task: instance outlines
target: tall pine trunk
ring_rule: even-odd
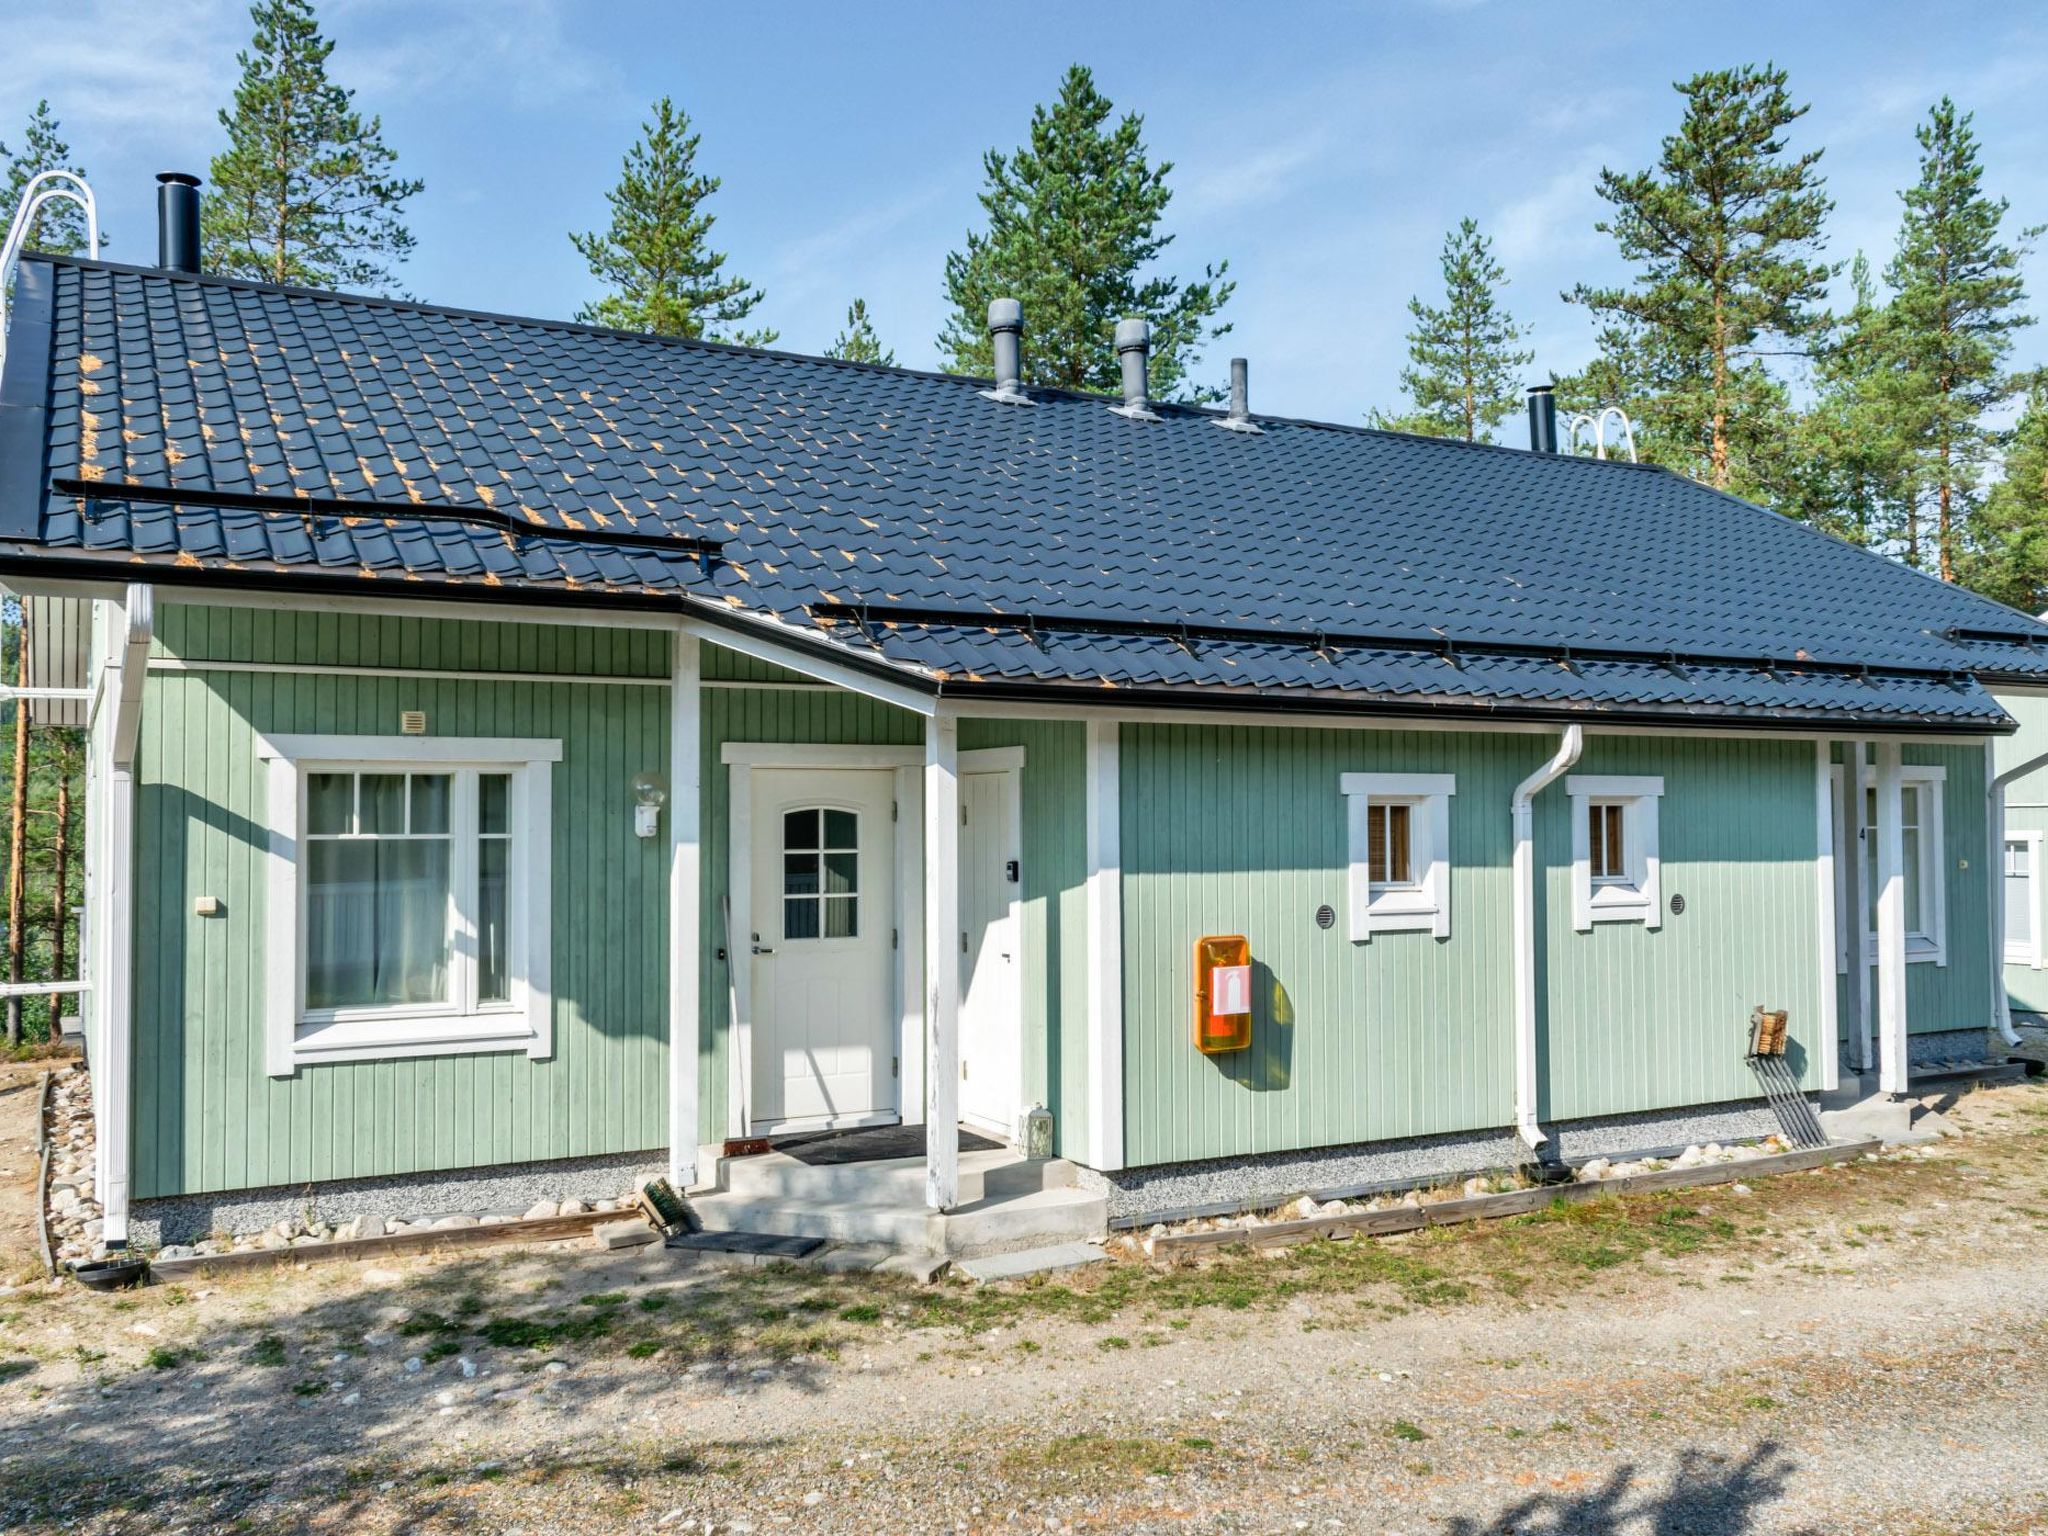
[[[28,709],[18,696],[14,702],[14,753],[11,804],[9,885],[8,892],[8,981],[14,986],[23,981],[26,880],[25,864],[28,775]],[[17,686],[25,688],[28,683],[28,622],[24,611],[17,627]],[[22,1036],[22,998],[17,994],[7,998],[6,1035],[9,1046],[19,1046]]]
[[[60,756],[55,808],[54,864],[55,868],[55,894],[52,905],[52,981],[67,980],[67,929],[70,918],[68,891],[71,807],[70,760]],[[58,996],[52,993],[49,1003],[49,1038],[54,1043],[60,1036],[59,1020],[61,1012]]]

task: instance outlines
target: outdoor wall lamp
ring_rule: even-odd
[[[644,840],[657,835],[660,811],[668,796],[667,782],[659,773],[644,771],[635,775],[632,781],[632,791],[635,803],[634,828],[636,835]]]

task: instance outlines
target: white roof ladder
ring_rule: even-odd
[[[0,366],[4,366],[8,326],[11,322],[12,291],[17,267],[29,234],[43,210],[53,202],[70,201],[84,210],[87,226],[88,252],[97,252],[99,243],[96,203],[92,189],[82,177],[65,169],[40,172],[25,184],[0,252],[0,303],[5,312],[0,314]]]

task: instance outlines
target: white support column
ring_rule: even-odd
[[[1124,1167],[1123,1041],[1119,725],[1115,720],[1090,719],[1086,726],[1087,959],[1086,963],[1089,1106],[1088,1164],[1102,1171]]]
[[[133,583],[126,590],[121,623],[109,661],[112,717],[94,722],[108,730],[107,831],[108,878],[104,886],[104,976],[91,978],[105,1001],[100,1061],[93,1063],[97,1170],[103,1217],[102,1241],[111,1249],[126,1246],[132,1169],[132,1074],[134,1022],[135,769],[148,650],[153,636],[153,588]]]
[[[699,1059],[701,976],[700,840],[701,836],[701,679],[699,642],[695,635],[679,628],[673,641],[668,815],[670,838],[669,912],[669,1181],[680,1191],[696,1182],[699,1139]]]
[[[1840,854],[1843,864],[1842,887],[1847,894],[1847,911],[1843,916],[1843,941],[1846,960],[1844,982],[1849,990],[1846,1008],[1851,1061],[1859,1075],[1874,1069],[1872,989],[1870,983],[1870,905],[1867,893],[1871,888],[1868,870],[1869,851],[1866,839],[1866,802],[1862,784],[1867,749],[1862,739],[1843,743],[1841,772],[1842,828]]]
[[[1831,743],[1824,737],[1815,740],[1815,788],[1817,823],[1817,931],[1820,947],[1816,1001],[1819,1016],[1815,1033],[1821,1090],[1832,1091],[1838,1087],[1840,1012],[1837,990],[1837,958],[1843,951],[1837,896],[1837,844],[1839,840],[1831,781]]]
[[[924,835],[925,868],[924,897],[925,1011],[926,1203],[933,1210],[947,1210],[957,1203],[959,1090],[960,804],[957,719],[944,709],[927,720],[925,728]]]
[[[1877,1002],[1880,1091],[1899,1095],[1907,1089],[1907,1006],[1901,765],[1900,744],[1880,741],[1876,750],[1876,869],[1878,885],[1878,955]]]

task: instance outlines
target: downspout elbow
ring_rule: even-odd
[[[1512,923],[1512,969],[1515,998],[1515,1123],[1518,1134],[1533,1153],[1549,1140],[1538,1121],[1535,885],[1533,798],[1577,763],[1583,748],[1583,726],[1574,723],[1565,728],[1554,756],[1517,785],[1510,802],[1513,843]]]

